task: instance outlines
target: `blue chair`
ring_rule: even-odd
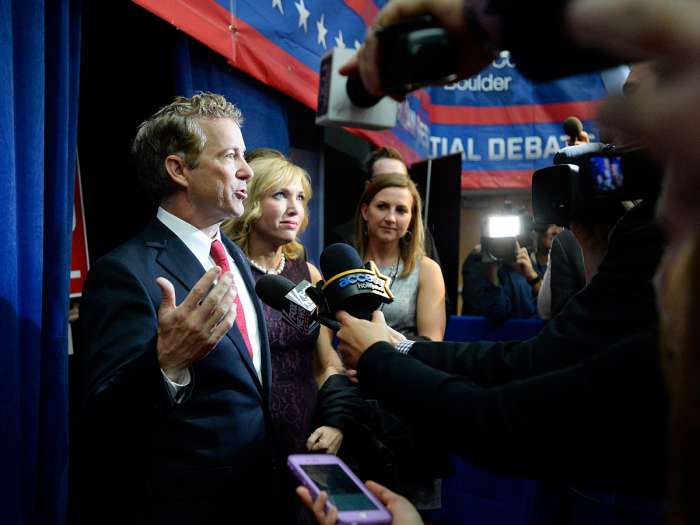
[[[490,321],[484,317],[470,316],[450,316],[446,328],[444,340],[449,341],[497,341],[524,340],[536,336],[545,324],[539,319],[510,319],[500,323]]]

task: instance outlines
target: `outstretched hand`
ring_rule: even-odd
[[[337,428],[329,426],[321,426],[314,431],[309,437],[306,444],[308,451],[314,453],[326,453],[336,455],[339,450],[343,440],[343,432]]]
[[[367,481],[366,486],[382,503],[392,514],[392,525],[423,525],[423,522],[418,512],[415,508],[406,498],[395,493],[383,486],[373,481]],[[306,487],[300,486],[295,490],[305,506],[311,510],[316,518],[317,522],[321,525],[336,525],[338,513],[337,508],[333,505],[329,505],[329,509],[326,512],[326,503],[328,500],[327,492],[321,491],[318,498],[314,501],[310,493]]]
[[[236,310],[234,304],[236,292],[232,274],[228,272],[222,275],[214,285],[221,269],[215,266],[204,274],[180,305],[176,305],[175,291],[171,282],[160,276],[156,281],[161,290],[162,298],[158,313],[158,331],[157,350],[160,367],[171,379],[175,379],[195,362],[205,357],[214,348],[235,322]]]
[[[385,341],[395,345],[405,338],[386,324],[383,314],[379,309],[373,312],[371,321],[356,318],[344,311],[337,311],[336,316],[337,320],[343,325],[336,335],[339,341],[338,349],[343,359],[344,364],[349,368],[356,369],[358,360],[367,348],[380,341]]]

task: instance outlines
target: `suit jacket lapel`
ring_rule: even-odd
[[[157,257],[157,262],[176,278],[187,291],[191,290],[204,273],[204,269],[197,259],[181,240],[168,228],[155,218],[144,232],[147,246],[159,249],[160,251]]]
[[[161,250],[156,259],[159,264],[173,276],[189,292],[204,274],[205,270],[195,256],[177,236],[158,219],[154,219],[144,232],[146,246]],[[236,324],[226,334],[234,345],[258,389],[263,393],[263,388],[258,377],[244,341]],[[238,260],[232,255],[238,251],[233,247],[231,242],[222,235],[222,239],[243,274],[246,285],[250,292],[252,276],[247,265],[241,263],[241,256],[238,254]],[[269,355],[267,343],[267,332],[261,329],[261,363],[265,363],[265,371],[269,370]],[[259,325],[261,319],[264,329],[264,319],[256,304]],[[261,374],[267,386],[269,383],[261,365]],[[252,295],[255,304],[256,295],[253,288]],[[263,339],[265,344],[263,348]]]

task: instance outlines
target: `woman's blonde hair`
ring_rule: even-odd
[[[400,254],[404,267],[401,276],[406,276],[414,269],[417,257],[425,254],[424,247],[424,230],[422,220],[422,200],[414,182],[404,174],[393,173],[374,176],[370,181],[361,197],[356,210],[355,219],[355,244],[360,256],[364,260],[367,254],[369,239],[365,220],[363,219],[361,211],[363,204],[369,205],[377,194],[384,189],[394,187],[407,189],[412,198],[411,212],[412,216],[406,234],[399,242]]]
[[[305,198],[303,202],[304,212],[304,217],[299,229],[299,233],[304,231],[308,223],[308,202],[312,196],[312,190],[309,175],[304,169],[282,156],[276,155],[255,156],[249,163],[254,173],[253,177],[248,184],[248,194],[244,204],[244,211],[242,215],[228,220],[222,226],[222,231],[241,247],[246,254],[250,254],[249,246],[251,229],[254,223],[261,218],[262,212],[261,202],[264,198],[277,192],[295,182],[300,182]],[[304,253],[303,245],[295,240],[284,245],[282,250],[286,258],[297,259]]]

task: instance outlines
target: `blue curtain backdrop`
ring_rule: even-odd
[[[65,520],[68,472],[67,371],[67,319],[73,191],[75,167],[80,21],[80,0],[19,1],[0,0],[0,121],[0,243],[2,250],[0,260],[0,495],[0,524],[63,524]]]
[[[176,90],[179,95],[190,96],[199,91],[209,91],[221,94],[240,108],[245,120],[243,130],[247,150],[259,147],[270,147],[280,150],[285,154],[289,153],[290,142],[288,127],[287,97],[227,65],[226,60],[182,33],[178,38],[173,67],[174,71]]]

